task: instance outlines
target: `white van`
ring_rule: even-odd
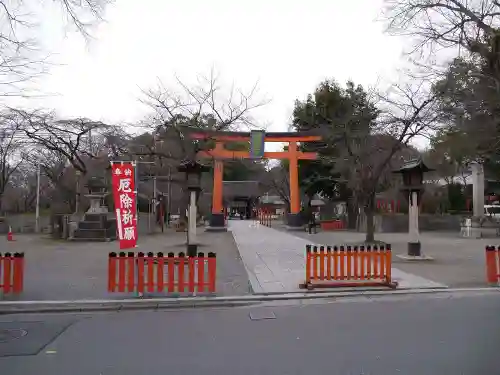
[[[500,221],[500,205],[485,205],[484,208],[484,212],[485,216],[488,216],[493,218],[498,221]]]

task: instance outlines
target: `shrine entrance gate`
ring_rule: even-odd
[[[192,140],[212,140],[216,143],[212,150],[198,152],[198,156],[212,158],[214,159],[214,167],[212,203],[212,209],[210,221],[210,227],[214,229],[225,227],[225,219],[223,203],[223,159],[285,159],[289,160],[290,202],[290,210],[286,219],[288,226],[292,228],[301,227],[303,223],[300,216],[300,195],[298,175],[298,160],[317,160],[317,153],[309,152],[302,152],[298,150],[298,143],[320,141],[322,137],[308,132],[268,132],[258,130],[249,132],[194,131],[190,136]],[[228,142],[250,142],[250,151],[233,151],[225,149],[224,144]],[[265,142],[288,143],[288,149],[284,151],[265,151]]]

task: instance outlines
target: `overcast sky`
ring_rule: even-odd
[[[213,66],[228,85],[232,83],[243,89],[249,88],[258,80],[260,89],[258,98],[270,98],[272,102],[254,114],[258,124],[269,124],[268,131],[286,131],[294,101],[303,98],[324,78],[334,78],[341,82],[351,79],[366,86],[375,84],[378,79],[390,80],[396,67],[401,63],[402,46],[399,40],[383,35],[383,25],[375,21],[382,7],[382,0],[311,0],[307,1],[223,0],[117,0],[106,12],[106,21],[95,33],[96,39],[88,47],[76,33],[62,33],[59,26],[60,17],[51,6],[44,6],[45,19],[43,32],[46,47],[57,53],[56,60],[63,65],[53,67],[51,74],[43,83],[43,91],[59,94],[38,103],[54,108],[63,116],[82,116],[113,123],[138,121],[145,115],[147,108],[139,102],[141,88],[150,87],[159,77],[167,86],[173,83],[174,74],[191,83],[198,74],[207,74]]]

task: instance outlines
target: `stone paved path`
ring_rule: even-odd
[[[305,272],[305,245],[313,243],[290,233],[280,231],[260,225],[250,221],[230,220],[229,226],[238,248],[242,260],[248,273],[250,282],[255,293],[296,292],[300,283],[304,282]],[[447,287],[445,285],[411,274],[392,268],[392,275],[394,280],[398,281],[401,288],[426,288]]]

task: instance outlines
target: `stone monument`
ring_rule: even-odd
[[[86,186],[88,189],[88,194],[84,195],[86,197],[90,200],[90,207],[87,212],[91,214],[108,214],[108,208],[104,204],[104,200],[108,194],[106,190],[106,186],[103,180],[97,177],[91,177],[89,181]]]
[[[87,241],[108,241],[116,239],[116,219],[113,217],[109,217],[107,206],[104,205],[104,200],[108,194],[106,185],[103,178],[95,176],[90,178],[86,186],[88,189],[88,194],[84,195],[90,200],[90,207],[85,214],[83,219],[78,223],[78,227],[74,232],[72,240]]]

